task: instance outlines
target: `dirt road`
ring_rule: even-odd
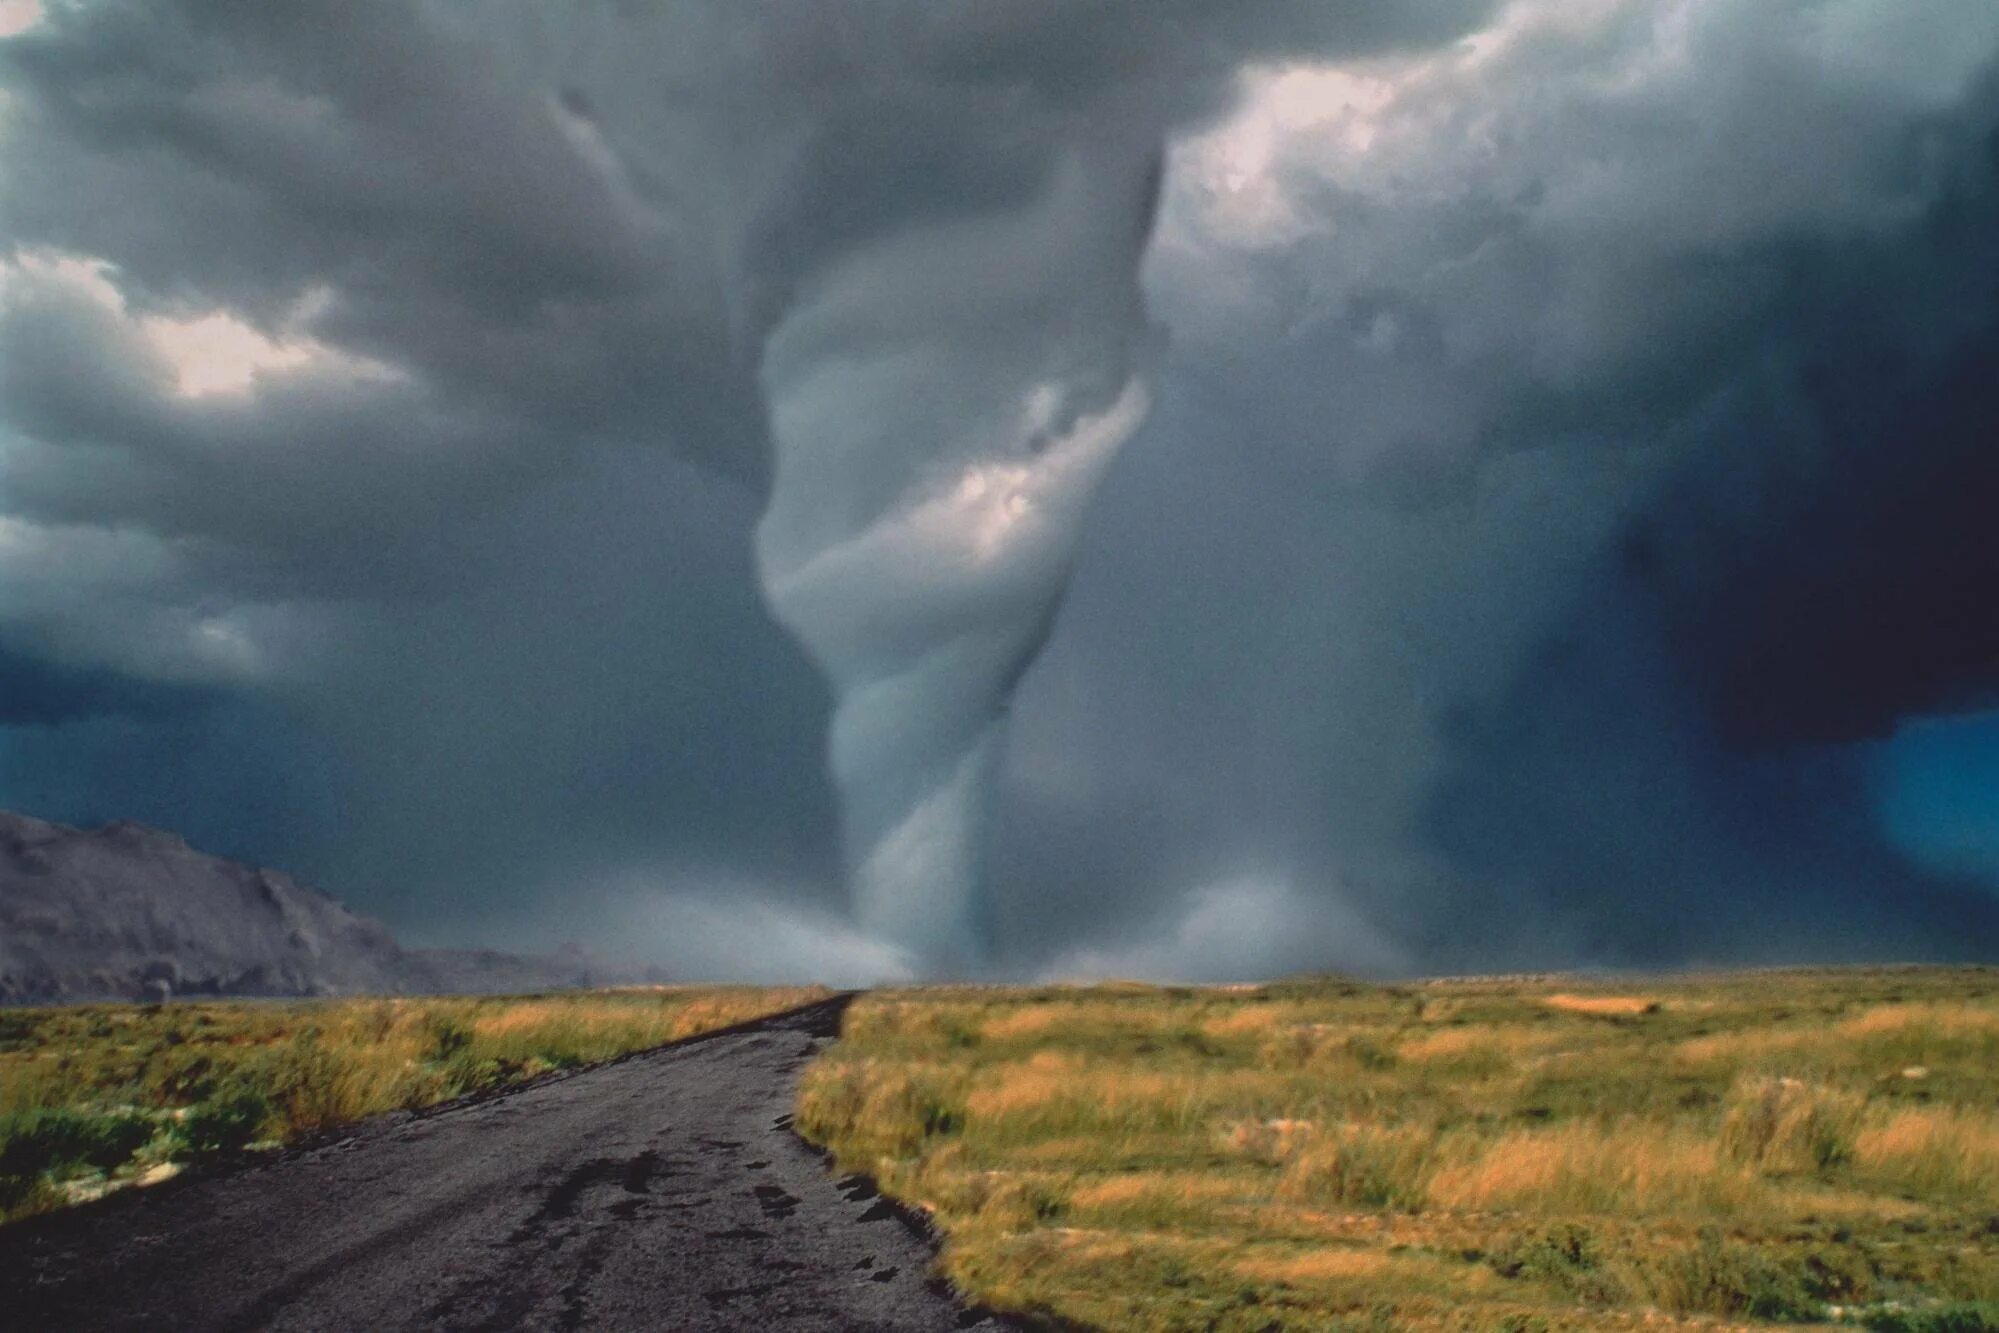
[[[90,1207],[0,1229],[0,1325],[12,1330],[175,1329],[226,1330],[564,1329],[931,1330],[997,1326],[959,1308],[927,1275],[931,1248],[860,1181],[839,1182],[787,1126],[798,1071],[836,1031],[843,997],[738,1031],[695,1040],[470,1104],[368,1122],[347,1136],[249,1169],[114,1196]]]

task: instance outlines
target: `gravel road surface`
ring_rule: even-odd
[[[0,1325],[10,1330],[503,1330],[520,1329],[937,1330],[1000,1327],[962,1308],[929,1276],[932,1248],[861,1180],[835,1180],[823,1160],[788,1129],[798,1072],[836,1032],[844,996],[728,1033],[697,1039],[472,1103],[369,1121],[342,1137],[255,1167],[113,1196],[97,1204],[0,1229]]]

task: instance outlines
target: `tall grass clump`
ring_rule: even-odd
[[[1857,1135],[1854,1148],[1857,1170],[1909,1194],[1999,1203],[1999,1114],[1991,1110],[1959,1107],[1924,1107],[1887,1113]],[[1999,1235],[1999,1210],[1994,1210],[1995,1235]]]
[[[1791,1077],[1760,1077],[1740,1081],[1731,1091],[1720,1131],[1720,1146],[1731,1159],[1770,1173],[1801,1173],[1822,1171],[1851,1161],[1863,1118],[1864,1098],[1858,1094],[1819,1086]]]
[[[1436,1150],[1436,1131],[1422,1125],[1386,1126],[1349,1123],[1317,1136],[1289,1156],[1275,1191],[1281,1199],[1382,1209],[1418,1208],[1425,1198],[1425,1179]]]
[[[1455,1137],[1450,1158],[1433,1173],[1426,1194],[1436,1207],[1470,1211],[1517,1210],[1549,1215],[1601,1215],[1637,1211],[1661,1216],[1720,1213],[1753,1202],[1753,1190],[1745,1174],[1722,1161],[1710,1137],[1671,1123],[1621,1118],[1602,1123],[1583,1120],[1498,1134],[1464,1133]]]

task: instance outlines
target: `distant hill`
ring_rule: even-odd
[[[278,872],[201,853],[176,835],[124,820],[86,831],[0,810],[0,1003],[208,996],[297,996],[372,993],[468,993],[593,985],[620,979],[599,973],[573,948],[548,958],[484,951],[403,949],[385,926]]]

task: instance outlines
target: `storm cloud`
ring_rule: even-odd
[[[1022,706],[1021,786],[1125,809],[1183,848],[1145,847],[1139,876],[1119,876],[1093,829],[1073,835],[1094,876],[1148,883],[1168,918],[1174,892],[1260,866],[1324,886],[1431,967],[1880,956],[1989,956],[1995,931],[1991,885],[1925,874],[1882,828],[1883,748],[1910,717],[1988,706],[1993,678],[1991,496],[1995,18],[1976,5],[1514,4],[1471,43],[1409,61],[1260,72],[1229,124],[1181,143],[1148,278],[1161,319],[1178,334],[1167,431],[1112,480],[1069,614]],[[1103,671],[1111,652],[1144,663],[1151,699]],[[1058,857],[1020,837],[1022,863],[1059,883]],[[1059,885],[1026,918],[1066,912],[1076,886]],[[1117,932],[1087,910],[1064,928]]]
[[[1999,938],[1994,886],[1925,861],[1883,819],[1883,752],[1910,722],[1989,708],[1999,675],[1999,542],[1991,534],[1999,405],[1999,17],[1977,0],[1515,0],[1514,4],[853,6],[54,5],[1,46],[0,803],[61,819],[139,816],[320,882],[422,939],[622,944],[715,976],[760,933],[785,940],[786,969],[895,974],[912,965],[1218,976],[1322,966],[1374,970],[1805,957],[1990,955]]]

